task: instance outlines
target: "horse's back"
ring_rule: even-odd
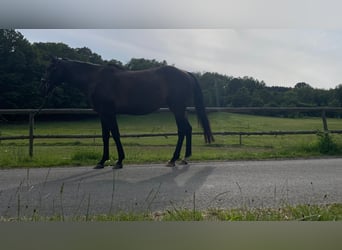
[[[192,89],[191,76],[186,72],[178,69],[172,66],[163,66],[161,67],[136,71],[117,71],[106,69],[98,79],[98,83],[95,92],[95,99],[105,101],[110,105],[111,109],[114,109],[116,113],[129,114],[146,114],[155,111],[164,106],[169,106],[171,109],[177,106],[184,107],[188,101],[188,99],[191,99]]]

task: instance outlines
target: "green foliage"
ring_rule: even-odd
[[[18,32],[11,30],[0,29],[0,93],[1,91],[0,100],[0,108],[25,108],[36,107],[40,100],[38,93],[39,93],[38,89],[40,76],[36,73],[39,72],[39,66],[36,53],[29,42]]]
[[[341,212],[342,210],[342,204],[320,205],[312,205],[309,204],[305,205],[290,206],[288,205],[277,209],[271,208],[257,208],[239,209],[223,210],[213,209],[208,211],[208,217],[214,219],[221,221],[337,221],[342,220]]]
[[[336,154],[338,151],[338,146],[331,135],[328,133],[319,133],[317,134],[318,138],[318,148],[320,153],[325,154]]]
[[[0,222],[18,221],[25,222],[54,222],[65,221],[78,222],[93,221],[97,222],[120,221],[342,221],[342,204],[336,203],[338,204],[318,205],[309,205],[311,204],[292,206],[286,206],[278,208],[246,208],[224,209],[193,210],[187,209],[174,209],[156,212],[126,212],[122,211],[115,213],[94,215],[74,216],[69,218],[58,214],[51,216],[41,216],[37,213],[30,217],[22,217],[16,218],[0,217]]]
[[[3,29],[0,32],[0,108],[37,108],[44,102],[39,90],[40,81],[50,61],[51,56],[61,57],[99,64],[115,64],[129,70],[141,70],[166,65],[166,61],[158,61],[154,59],[133,58],[125,65],[114,59],[107,61],[102,59],[100,55],[93,52],[88,47],[72,48],[62,43],[45,43],[41,42],[30,44],[19,31]],[[342,85],[338,85],[335,89],[325,90],[312,88],[308,83],[302,82],[297,83],[293,88],[277,87],[269,87],[262,81],[249,77],[233,77],[210,72],[196,74],[202,88],[206,106],[217,106],[228,107],[269,106],[273,107],[286,106],[342,106]],[[44,108],[90,108],[88,97],[81,94],[78,90],[66,85],[57,88],[54,94],[46,104]],[[263,113],[265,115],[285,115],[281,113]],[[317,115],[312,112],[305,115]]]
[[[206,73],[202,74],[196,74],[199,80],[202,88],[206,106],[218,106],[247,107],[252,106],[265,107],[294,107],[299,106],[303,107],[324,106],[341,106],[339,91],[341,87],[331,90],[314,89],[308,83],[297,83],[294,88],[282,87],[267,87],[264,83],[250,77],[234,78],[227,76],[223,76],[216,73]],[[267,113],[263,112],[262,114],[273,115],[276,113]],[[306,113],[306,115],[318,115],[313,113]],[[282,115],[280,112],[276,115]]]
[[[99,159],[100,159],[101,156],[99,152],[89,151],[78,151],[80,152],[76,152],[72,155],[71,160],[74,162],[80,162],[89,161],[93,162]]]
[[[150,60],[142,58],[133,58],[124,66],[129,70],[142,70],[151,68],[156,67],[164,66],[168,64],[167,63],[165,60],[163,62],[159,62],[154,59]]]
[[[339,106],[342,106],[342,84],[339,84],[335,89],[336,101]]]
[[[174,208],[173,210],[167,210],[163,215],[162,221],[203,221],[204,219],[204,215],[202,211],[186,209],[178,209]]]

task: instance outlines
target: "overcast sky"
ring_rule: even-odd
[[[74,48],[79,47],[87,47],[105,59],[115,59],[126,63],[132,58],[141,58],[163,60],[185,70],[199,72],[216,72],[236,77],[250,76],[263,81],[269,86],[293,86],[299,82],[305,82],[316,88],[333,88],[342,83],[342,1],[338,0],[164,0],[63,0],[56,1],[35,0],[2,0],[0,11],[0,27],[10,27],[18,29],[31,42],[63,42]]]
[[[269,86],[288,86],[292,87],[299,82],[305,82],[316,88],[333,88],[342,83],[342,30],[309,29],[238,29],[102,29],[61,29],[47,30],[43,29],[19,30],[30,42],[63,42],[74,48],[79,47],[87,47],[107,60],[114,59],[126,63],[132,58],[141,58],[163,60],[185,70],[197,72],[216,72],[236,77],[250,76],[263,81]]]

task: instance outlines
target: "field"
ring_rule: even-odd
[[[241,145],[239,136],[215,136],[215,142],[209,145],[205,144],[202,136],[198,135],[193,136],[193,152],[192,161],[249,160],[291,158],[330,157],[342,157],[342,135],[334,134],[326,136],[319,133],[311,135],[291,135],[273,136],[269,135],[257,136],[243,136]],[[216,210],[200,211],[180,210],[164,211],[160,213],[134,214],[129,213],[101,215],[90,217],[69,218],[73,221],[206,221],[251,221],[326,220],[330,221],[341,220],[341,204],[332,204],[323,206],[307,204],[294,207],[286,206],[281,209],[253,209],[245,208],[234,210]],[[95,139],[35,139],[34,146],[34,157],[30,158],[28,152],[28,140],[8,140],[0,141],[0,169],[14,168],[94,165],[100,159],[102,152],[102,141],[99,137]],[[309,130],[322,131],[322,121],[320,117],[294,118],[283,118],[224,113],[210,113],[209,117],[213,131],[218,132],[288,131]],[[125,164],[158,163],[167,162],[172,155],[177,138],[176,136],[165,137],[121,138],[126,154]],[[145,116],[119,116],[118,121],[122,135],[128,134],[176,132],[176,126],[172,115],[165,113],[157,113]],[[35,124],[35,135],[70,134],[88,134],[99,135],[101,131],[99,120],[95,118],[82,118],[75,120],[44,121],[38,117]],[[28,134],[28,122],[0,122],[0,134],[3,136]],[[42,217],[38,215],[31,218],[0,218],[0,221],[61,221],[61,217]],[[342,119],[328,118],[329,129],[334,130],[342,129]],[[190,114],[189,118],[195,132],[202,132],[195,115]],[[113,141],[111,139],[111,159],[108,164],[114,163],[116,157],[116,149]]]
[[[342,156],[342,135],[336,134],[326,136],[319,134],[317,135],[288,135],[274,136],[266,135],[242,136],[241,145],[239,136],[215,136],[215,142],[209,145],[205,144],[202,136],[198,135],[193,136],[193,152],[192,161],[236,160],[282,158],[317,157],[329,155]],[[28,154],[28,140],[0,141],[0,168],[30,167],[94,165],[100,159],[102,152],[102,141],[99,137],[95,139],[34,139],[34,155],[31,159]],[[241,132],[266,131],[282,131],[309,130],[322,131],[322,121],[321,117],[313,118],[282,118],[257,116],[241,114],[221,113],[210,113],[209,117],[213,132],[220,132],[230,131]],[[172,155],[177,139],[176,135],[167,137],[121,138],[126,154],[125,164],[136,163],[160,163],[167,162]],[[119,116],[118,121],[121,134],[156,133],[173,132],[177,131],[173,116],[167,113],[155,113],[144,116]],[[34,131],[35,135],[68,134],[90,134],[99,135],[101,131],[100,123],[97,118],[80,119],[76,121],[42,121],[37,117]],[[28,122],[2,122],[0,124],[0,135],[4,136],[13,135],[28,135]],[[332,130],[342,129],[342,119],[328,118],[328,127]],[[195,132],[201,132],[196,116],[190,113],[189,118]],[[111,159],[108,164],[115,162],[116,156],[116,150],[113,140],[111,140]]]

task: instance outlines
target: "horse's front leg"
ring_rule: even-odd
[[[105,119],[101,118],[102,133],[103,147],[103,154],[102,158],[97,164],[94,168],[95,169],[100,169],[104,168],[105,161],[106,162],[109,158],[109,144],[110,132],[109,127]]]
[[[125,158],[125,156],[122,144],[120,139],[120,135],[118,126],[117,121],[115,116],[114,118],[113,116],[110,130],[112,134],[112,135],[117,147],[118,159],[115,165],[114,167],[113,165],[113,169],[121,169],[123,166],[122,162]]]

